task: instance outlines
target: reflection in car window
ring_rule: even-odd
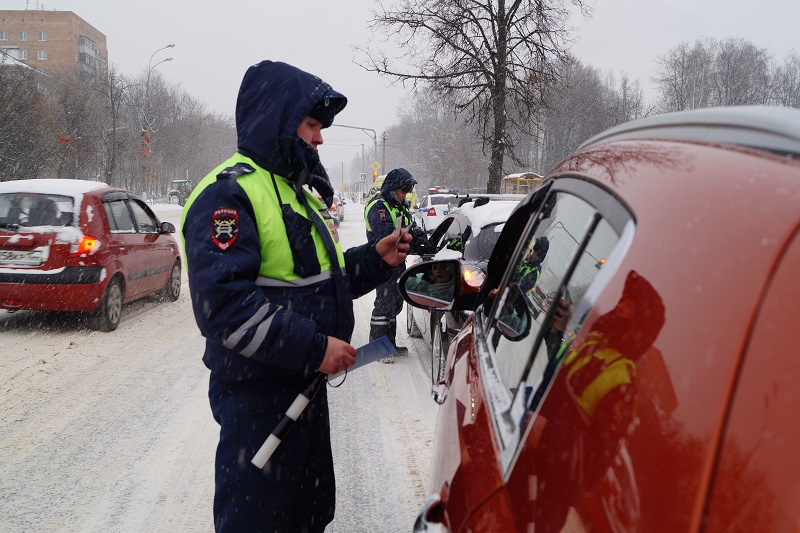
[[[130,206],[135,218],[139,233],[153,233],[157,232],[157,224],[156,220],[152,214],[136,201],[131,201]]]
[[[461,217],[453,217],[453,223],[448,226],[441,243],[437,243],[437,249],[444,247],[463,254],[465,241],[469,237],[470,227],[467,220],[466,220]]]
[[[501,386],[494,391],[495,413],[504,451],[504,464],[512,456],[525,425],[526,414],[536,407],[533,403],[549,383],[564,347],[575,334],[580,323],[570,319],[570,313],[599,273],[620,237],[591,205],[576,196],[562,192],[555,192],[547,199],[535,224],[521,241],[525,246],[509,268],[509,276],[501,292],[495,317],[487,332],[488,345]],[[570,321],[570,330],[565,329]]]
[[[123,199],[108,202],[104,202],[104,207],[106,211],[111,232],[135,233],[135,227],[130,213],[127,207],[127,201]]]

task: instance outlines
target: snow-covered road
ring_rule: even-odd
[[[194,324],[185,273],[183,293],[176,303],[160,303],[146,299],[126,306],[119,329],[112,333],[91,332],[79,318],[65,314],[0,311],[0,532],[140,532],[212,531],[213,460],[218,428],[212,418],[206,396],[208,373],[201,361],[203,342]],[[429,396],[430,384],[423,343],[405,336],[405,312],[398,317],[398,342],[410,347],[410,357],[396,358],[394,365],[373,364],[351,373],[342,387],[329,390],[332,418],[333,448],[337,479],[337,513],[330,532],[409,532],[419,508],[425,500],[436,406]],[[361,204],[351,204],[339,231],[345,248],[365,241]],[[367,342],[373,293],[356,301],[356,327],[352,343],[355,347]],[[155,207],[160,218],[178,224],[180,208]]]

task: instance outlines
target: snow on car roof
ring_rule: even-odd
[[[103,182],[72,179],[32,179],[28,180],[17,180],[0,182],[0,193],[5,192],[20,192],[46,194],[57,194],[76,197],[81,196],[85,193],[90,191],[108,187],[109,185]]]
[[[474,234],[478,233],[480,228],[484,227],[490,224],[494,224],[506,221],[520,200],[494,200],[477,207],[471,202],[465,204],[456,210],[454,210],[450,213],[461,212],[471,220]]]

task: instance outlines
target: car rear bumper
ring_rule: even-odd
[[[65,311],[88,311],[96,308],[100,303],[107,280],[105,268],[100,266],[91,266],[87,267],[71,267],[50,271],[43,271],[0,268],[0,308],[11,309]]]

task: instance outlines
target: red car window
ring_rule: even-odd
[[[508,467],[526,427],[527,415],[545,391],[555,369],[568,351],[570,343],[580,326],[582,320],[574,314],[574,308],[598,276],[619,240],[619,234],[588,202],[574,195],[555,191],[548,199],[538,217],[518,246],[518,252],[509,269],[509,275],[498,299],[501,303],[487,331],[487,342],[493,363],[486,368],[495,368],[498,382],[489,395],[500,438],[504,468]]]

